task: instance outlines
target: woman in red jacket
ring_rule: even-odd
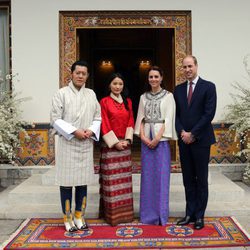
[[[134,122],[131,99],[125,96],[124,92],[124,80],[121,74],[117,73],[113,73],[108,81],[109,95],[103,98],[100,102],[101,107],[102,123],[101,128],[102,138],[104,142],[101,149],[101,158],[100,162],[101,167],[100,174],[101,196],[100,214],[104,215],[107,222],[114,226],[120,223],[131,222],[134,216],[133,207],[132,178],[131,145],[133,138],[133,134]]]

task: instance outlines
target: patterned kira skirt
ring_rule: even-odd
[[[100,171],[100,217],[104,217],[107,222],[113,226],[122,223],[131,222],[134,217],[133,203],[132,180],[132,172],[131,151],[130,147],[123,151],[119,151],[114,148],[109,148],[105,146],[101,148]]]
[[[170,171],[170,167],[171,163],[170,158],[170,147],[168,141],[161,141],[155,149],[151,149],[147,147],[144,143],[142,143],[141,158],[142,167],[141,172],[141,181],[140,204],[140,221],[145,224],[162,225],[166,225],[168,220],[169,212],[169,205]]]

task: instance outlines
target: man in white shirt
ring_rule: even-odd
[[[89,75],[87,62],[81,61],[76,61],[71,68],[71,72],[72,80],[69,85],[58,90],[53,97],[52,101],[51,118],[51,123],[53,127],[59,135],[56,157],[56,182],[60,187],[61,204],[64,216],[64,222],[66,230],[70,232],[78,230],[86,230],[88,227],[84,219],[84,214],[86,205],[87,191],[87,186],[91,180],[91,175],[94,175],[93,156],[93,140],[99,140],[100,128],[101,121],[100,106],[96,98],[94,91],[85,87],[86,82]],[[72,192],[73,187],[75,187],[75,211],[73,219],[71,208]]]
[[[176,86],[174,94],[176,105],[176,129],[178,136],[178,141],[183,178],[186,200],[186,216],[177,222],[178,225],[185,225],[194,222],[194,228],[198,230],[202,229],[204,226],[204,217],[208,199],[208,166],[210,154],[210,146],[215,143],[215,137],[212,124],[211,123],[215,114],[217,97],[215,84],[198,76],[198,65],[197,60],[193,55],[188,55],[183,60],[183,70],[186,77],[186,81]]]

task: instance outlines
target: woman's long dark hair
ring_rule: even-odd
[[[164,73],[162,69],[162,68],[159,67],[159,66],[153,65],[155,66],[151,66],[148,70],[147,75],[147,84],[145,84],[145,91],[147,92],[151,91],[151,87],[148,81],[148,77],[149,73],[151,70],[158,71],[161,77],[163,77]],[[161,85],[161,87],[165,89],[166,88],[164,82],[162,82]]]
[[[128,103],[127,99],[128,95],[128,91],[126,87],[126,82],[124,78],[119,72],[114,72],[116,73],[112,73],[107,82],[107,88],[106,92],[107,92],[106,96],[110,95],[111,89],[110,91],[110,87],[109,87],[111,83],[116,77],[121,79],[122,80],[124,85],[123,87],[123,91],[121,93],[126,110],[130,109],[128,107]]]

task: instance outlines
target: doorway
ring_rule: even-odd
[[[112,29],[77,29],[79,55],[79,59],[86,60],[91,67],[88,85],[94,90],[99,101],[107,94],[107,82],[110,76],[114,72],[119,72],[124,76],[129,95],[132,101],[134,118],[136,120],[137,113],[140,97],[140,95],[144,93],[147,82],[147,72],[150,66],[157,65],[163,69],[164,73],[164,87],[172,92],[175,85],[174,64],[174,29],[168,28],[114,28]],[[135,136],[132,150],[134,159],[140,156],[140,139]],[[96,152],[100,151],[97,148]],[[97,154],[96,158],[100,157]]]
[[[174,29],[168,28],[114,28],[112,29],[78,29],[77,31],[79,54],[79,58],[88,61],[91,66],[91,73],[89,81],[89,87],[93,88],[99,100],[105,95],[105,89],[108,78],[114,72],[119,72],[124,76],[129,93],[130,98],[132,99],[134,116],[136,117],[140,96],[145,90],[145,86],[147,83],[147,71],[150,66],[157,65],[161,67],[164,71],[164,85],[169,91],[173,91],[175,85],[174,62]]]

